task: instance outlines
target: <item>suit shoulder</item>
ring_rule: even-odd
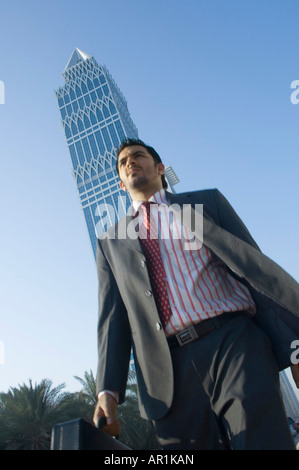
[[[205,204],[211,203],[215,203],[215,197],[220,193],[218,189],[216,188],[208,188],[210,189],[206,189],[194,191],[190,191],[182,193],[175,194],[178,198],[189,199],[200,204],[201,203],[207,203]]]
[[[202,204],[204,211],[205,215],[213,219],[217,223],[219,223],[219,218],[217,206],[217,202],[220,192],[217,188],[212,189],[207,189],[176,194],[172,194],[169,198],[170,203],[189,204]]]

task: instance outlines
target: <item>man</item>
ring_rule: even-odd
[[[116,417],[117,404],[124,402],[130,352],[133,347],[141,416],[153,422],[158,441],[163,449],[294,449],[280,394],[278,371],[290,365],[295,340],[299,338],[299,295],[297,282],[261,252],[244,225],[219,190],[208,190],[174,195],[165,190],[164,166],[156,151],[139,140],[129,139],[118,148],[117,168],[122,189],[129,192],[132,199],[133,214],[123,219],[98,240],[99,313],[98,334],[99,357],[97,379],[99,396],[94,415],[94,423],[103,415],[108,425],[103,429],[112,435],[119,434],[119,423]],[[293,365],[294,375],[298,370],[298,366]],[[188,208],[192,217],[185,217]],[[203,204],[203,218],[199,216]]]

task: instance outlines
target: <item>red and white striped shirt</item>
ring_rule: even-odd
[[[154,211],[153,215],[159,234],[159,244],[166,275],[166,283],[172,314],[171,318],[165,328],[165,332],[167,336],[177,333],[191,325],[223,313],[244,310],[251,314],[255,314],[255,304],[247,288],[229,274],[224,264],[217,259],[207,247],[198,243],[198,247],[194,249],[194,242],[192,241],[192,250],[187,247],[189,238],[186,232],[186,228],[181,226],[181,223],[169,209],[164,189],[160,190],[148,200],[159,205],[159,210]],[[137,213],[142,201],[133,201],[133,207]],[[142,224],[143,211],[139,211],[138,222]],[[180,236],[183,232],[186,236],[185,240]]]

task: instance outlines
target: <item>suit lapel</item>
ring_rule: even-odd
[[[127,248],[140,253],[143,253],[138,237],[138,235],[135,229],[135,220],[132,215],[128,215],[121,219],[116,226],[116,231],[115,236],[120,242],[124,244],[124,249]]]

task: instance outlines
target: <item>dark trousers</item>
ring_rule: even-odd
[[[175,396],[171,410],[165,417],[154,422],[155,431],[162,449],[212,450],[217,449],[254,450],[296,449],[289,429],[280,390],[279,372],[271,350],[271,346],[267,337],[256,325],[253,320],[242,314],[233,315],[214,330],[186,345],[172,350],[172,355],[175,378]]]

